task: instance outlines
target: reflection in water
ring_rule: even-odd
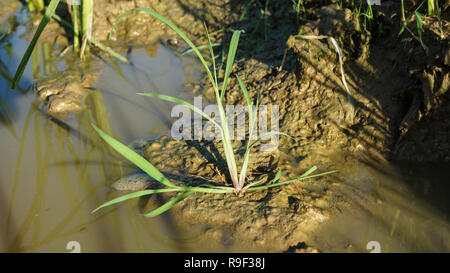
[[[48,44],[38,44],[21,81],[19,92],[9,89],[12,68],[16,67],[20,59],[18,52],[22,52],[27,42],[20,39],[20,33],[14,33],[0,44],[0,123],[1,149],[0,180],[1,204],[0,217],[6,220],[0,223],[0,251],[38,251],[65,252],[68,241],[78,241],[81,245],[81,251],[188,251],[195,242],[191,239],[192,235],[178,230],[168,216],[151,221],[140,215],[136,201],[94,214],[89,213],[97,206],[118,194],[109,191],[110,183],[128,173],[136,171],[108,146],[102,142],[91,126],[92,122],[113,136],[127,141],[148,136],[148,130],[170,122],[166,109],[162,112],[160,107],[169,107],[160,104],[156,106],[134,94],[137,90],[150,91],[169,90],[174,96],[182,90],[182,84],[192,79],[195,73],[185,67],[193,62],[178,57],[165,48],[156,46],[158,54],[155,58],[149,58],[144,51],[131,52],[132,65],[117,64],[112,60],[100,70],[104,72],[83,102],[88,108],[78,115],[61,120],[47,114],[30,89],[32,80],[50,76],[71,65],[57,58],[54,48]],[[189,242],[180,245],[179,241]],[[11,46],[11,50],[7,50],[7,45]]]
[[[322,226],[316,233],[314,244],[318,245],[323,249],[339,252],[369,252],[367,243],[374,240],[380,244],[381,252],[450,252],[450,233],[448,221],[448,208],[444,209],[444,215],[435,207],[428,205],[436,196],[424,196],[421,192],[411,191],[410,184],[416,182],[419,171],[412,175],[404,175],[411,170],[411,166],[400,164],[395,165],[384,162],[377,162],[373,159],[365,158],[354,158],[337,166],[341,174],[334,177],[339,182],[336,190],[351,204],[351,208],[338,215]],[[446,175],[438,166],[433,167],[429,166],[421,175],[429,176],[430,172],[435,171],[441,175],[436,175],[435,183],[441,183],[436,187],[445,187]]]

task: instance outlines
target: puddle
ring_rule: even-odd
[[[191,85],[198,82],[201,67],[190,58],[181,56],[165,46],[159,44],[145,49],[133,49],[129,54],[131,65],[119,64],[112,60],[96,61],[100,75],[86,99],[87,109],[80,114],[60,121],[46,115],[30,87],[33,81],[43,76],[63,70],[70,66],[65,60],[55,60],[54,55],[62,50],[42,43],[27,67],[17,90],[11,90],[9,86],[13,73],[28,42],[21,38],[29,26],[26,12],[20,11],[13,20],[1,22],[1,28],[9,29],[14,33],[0,44],[0,140],[0,219],[0,252],[69,252],[68,243],[74,241],[80,244],[82,252],[192,252],[263,251],[254,244],[243,245],[230,240],[226,230],[213,240],[203,236],[205,228],[181,223],[170,213],[151,219],[142,216],[139,209],[145,200],[133,200],[95,214],[89,212],[117,194],[110,191],[109,185],[119,177],[137,171],[121,158],[115,155],[97,136],[90,125],[92,121],[127,144],[137,139],[167,135],[170,124],[170,104],[136,95],[137,92],[155,92],[190,99],[194,96]],[[402,162],[380,167],[372,162],[350,160],[337,166],[342,175],[335,179],[343,199],[350,203],[351,208],[333,216],[316,229],[307,231],[310,239],[305,243],[325,252],[368,252],[367,243],[375,242],[382,252],[450,252],[448,213],[448,165],[441,163],[415,164]],[[339,154],[335,162],[342,161]]]
[[[188,58],[181,57],[166,47],[158,45],[150,49],[153,56],[142,49],[130,52],[131,65],[113,63],[101,64],[101,75],[93,87],[95,91],[86,98],[90,108],[79,115],[58,121],[45,114],[30,87],[32,81],[50,73],[66,69],[68,65],[63,61],[47,60],[47,54],[52,55],[57,51],[45,44],[39,44],[40,62],[29,64],[20,83],[21,92],[10,90],[8,80],[20,60],[20,52],[24,52],[28,43],[20,38],[26,27],[18,26],[15,32],[0,48],[2,70],[7,76],[0,78],[0,97],[8,109],[2,107],[2,123],[0,127],[0,180],[1,202],[0,217],[5,220],[0,223],[0,251],[49,252],[69,252],[66,248],[69,241],[78,241],[83,252],[162,252],[208,250],[192,239],[193,234],[176,229],[169,218],[163,217],[152,220],[142,217],[133,202],[111,211],[106,211],[93,215],[89,211],[112,196],[108,185],[125,173],[134,171],[121,159],[111,157],[111,151],[105,147],[93,133],[89,123],[94,121],[115,133],[123,142],[127,142],[165,132],[170,118],[169,104],[141,97],[134,93],[148,91],[190,97],[184,85],[198,78],[198,65]],[[26,17],[16,19],[25,24]]]
[[[448,252],[450,239],[448,219],[448,199],[442,196],[448,191],[448,186],[445,182],[448,174],[443,164],[438,162],[421,164],[404,162],[397,162],[393,164],[376,166],[372,163],[355,160],[353,165],[349,162],[340,168],[347,180],[342,182],[342,192],[354,207],[341,215],[334,217],[317,230],[311,243],[331,252],[370,252],[374,251],[387,252]]]

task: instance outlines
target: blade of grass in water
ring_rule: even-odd
[[[100,49],[106,52],[112,56],[125,63],[129,63],[129,60],[118,53],[117,53],[110,48],[100,42],[96,40],[91,38],[92,39],[88,39],[87,41]],[[69,23],[57,15],[55,13],[53,16],[53,20],[54,19],[63,25],[73,30],[74,30],[74,26],[73,26]]]
[[[14,89],[16,88],[18,82],[23,74],[24,71],[29,59],[36,44],[39,38],[45,27],[48,23],[54,14],[57,7],[60,1],[61,0],[51,0],[50,4],[49,4],[39,25],[24,55],[22,58],[20,63],[16,71],[11,88]]]
[[[103,131],[92,124],[94,128],[105,141],[118,152],[133,163],[140,168],[150,176],[159,182],[169,187],[177,187],[169,181],[164,175],[149,162],[138,154],[126,146],[103,132]]]
[[[106,202],[92,211],[92,213],[94,213],[101,209],[105,207],[125,201],[131,199],[147,195],[155,194],[159,193],[170,192],[180,191],[180,190],[176,188],[172,188],[170,189],[152,189],[139,191],[124,195]]]

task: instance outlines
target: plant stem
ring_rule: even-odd
[[[33,2],[33,0],[26,0],[26,3],[29,11],[31,12],[35,10],[36,8]]]
[[[79,18],[78,13],[79,9],[79,5],[73,5],[72,8],[72,12],[73,32],[74,37],[73,38],[74,52],[77,53],[78,53],[80,45],[79,40],[79,28],[78,30],[79,22]]]
[[[405,18],[404,2],[404,1],[405,0],[401,0],[401,10],[402,18],[402,22],[405,22],[406,19]]]
[[[37,10],[41,11],[45,9],[45,5],[44,0],[35,0],[35,5],[37,9]]]
[[[82,19],[82,34],[83,44],[86,44],[86,41],[91,39],[92,33],[93,10],[93,0],[82,0],[82,15],[81,13]],[[88,54],[89,50],[88,46],[85,47],[87,48],[83,48],[81,52],[81,56],[85,55],[84,54],[84,49]]]
[[[432,16],[434,13],[435,8],[434,3],[435,0],[428,0],[428,16]]]

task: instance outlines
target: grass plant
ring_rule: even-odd
[[[286,134],[272,131],[261,135],[251,143],[254,131],[252,126],[256,121],[256,111],[243,81],[237,75],[236,78],[247,103],[249,119],[249,136],[239,176],[234,153],[232,148],[230,135],[223,103],[228,81],[234,61],[241,31],[234,31],[230,43],[221,87],[219,84],[218,73],[216,69],[215,56],[207,27],[205,25],[212,65],[212,71],[197,47],[180,29],[164,17],[149,9],[143,8],[135,8],[121,15],[116,22],[111,31],[113,31],[118,22],[131,11],[136,10],[150,14],[164,23],[176,32],[192,49],[199,59],[213,87],[219,112],[220,124],[200,109],[186,101],[167,95],[152,93],[138,93],[141,95],[160,99],[184,105],[213,123],[220,132],[226,161],[233,186],[229,187],[204,184],[196,187],[192,186],[179,186],[174,184],[147,160],[120,142],[93,125],[95,129],[104,140],[108,144],[123,156],[129,160],[157,181],[165,186],[165,188],[155,189],[148,189],[128,194],[109,201],[96,208],[93,212],[105,207],[130,199],[152,194],[171,192],[177,192],[181,193],[160,207],[144,215],[148,217],[154,217],[168,210],[182,200],[195,193],[235,194],[240,197],[246,192],[261,190],[284,185],[309,178],[326,175],[335,171],[316,174],[311,174],[318,169],[314,166],[297,178],[285,181],[279,182],[283,172],[279,171],[271,182],[265,185],[259,185],[265,180],[253,181],[247,181],[247,173],[250,151],[254,145],[270,135],[276,134],[288,136]]]
[[[414,10],[412,14],[405,19],[401,28],[398,34],[399,37],[406,29],[412,36],[412,37],[418,41],[424,50],[426,54],[429,54],[429,50],[427,46],[425,44],[422,39],[423,29],[423,22],[422,17],[418,11],[422,6],[425,2],[426,1],[422,1],[420,5]],[[418,36],[417,34],[416,36],[413,31],[407,26],[408,22],[413,17],[411,16],[415,16]],[[403,1],[402,4],[402,12],[404,12]]]
[[[43,17],[38,26],[36,31],[21,60],[17,69],[11,85],[14,90],[23,73],[33,51],[40,36],[51,19],[54,19],[63,25],[73,30],[74,32],[74,43],[80,40],[78,40],[78,24],[74,20],[73,25],[59,17],[55,12],[61,0],[51,0],[44,13]],[[124,62],[129,62],[126,58],[115,52],[110,48],[91,38],[92,27],[93,5],[93,0],[87,4],[86,13],[83,13],[82,20],[86,22],[82,26],[83,41],[81,51],[82,57],[87,43],[91,44],[108,53],[112,56]],[[75,5],[72,12],[77,13],[74,17],[79,17]],[[78,48],[74,45],[75,50]]]

